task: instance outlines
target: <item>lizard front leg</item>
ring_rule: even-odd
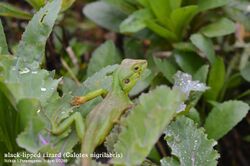
[[[76,106],[78,106],[87,102],[90,100],[91,100],[101,95],[103,97],[105,97],[108,92],[107,90],[103,89],[99,89],[82,96],[77,96],[72,99],[71,104],[71,105]]]
[[[52,125],[52,128],[51,133],[55,134],[56,135],[63,133],[64,131],[68,129],[71,125],[71,124],[75,122],[75,127],[78,138],[81,140],[83,139],[85,132],[85,124],[81,114],[78,112],[76,112],[71,115],[71,116],[66,119],[60,124],[55,126],[56,125]]]

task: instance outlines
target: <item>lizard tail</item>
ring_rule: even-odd
[[[91,155],[92,154],[94,150],[92,144],[93,146],[92,141],[94,140],[89,140],[89,138],[87,142],[86,139],[82,145],[82,154],[83,154],[87,157],[83,157],[81,162],[82,164],[80,165],[85,166],[91,166],[91,160],[92,162]]]

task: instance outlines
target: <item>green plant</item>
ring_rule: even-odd
[[[223,140],[226,134],[232,130],[249,112],[249,44],[241,42],[239,47],[234,35],[230,35],[235,31],[235,24],[227,16],[237,21],[246,19],[244,15],[232,16],[232,3],[226,0],[200,0],[195,3],[191,0],[176,1],[162,0],[153,1],[143,0],[107,0],[90,3],[84,8],[84,13],[96,23],[112,31],[122,33],[121,44],[109,40],[102,44],[93,52],[89,62],[81,61],[81,55],[92,47],[85,45],[76,38],[65,44],[63,39],[66,32],[77,31],[73,28],[54,26],[61,10],[61,4],[66,1],[54,0],[45,5],[45,1],[28,1],[38,12],[33,16],[5,3],[0,3],[0,13],[12,13],[11,16],[30,20],[16,49],[11,45],[7,44],[1,21],[0,24],[0,149],[1,163],[5,153],[25,152],[37,154],[79,153],[81,143],[73,126],[58,135],[52,134],[49,130],[52,124],[57,124],[69,117],[73,112],[77,112],[85,119],[96,105],[103,102],[103,97],[98,97],[78,107],[70,105],[73,97],[85,95],[97,89],[103,89],[110,91],[113,80],[112,73],[118,68],[118,64],[125,58],[135,58],[146,59],[148,63],[148,69],[142,74],[142,78],[129,93],[134,105],[124,114],[106,138],[104,144],[108,152],[122,154],[122,158],[111,158],[109,162],[118,165],[190,165],[216,165],[222,146],[218,140]],[[55,72],[43,68],[47,62],[44,58],[44,54],[49,57],[54,55],[47,50],[51,43],[55,44],[53,50],[59,56],[58,61],[67,70],[60,69]],[[64,48],[70,46],[75,50],[76,57],[66,57]],[[67,160],[67,165],[78,164],[80,157],[61,157]],[[195,90],[202,82],[210,88],[203,93]],[[184,81],[179,83],[175,75],[180,70],[188,74],[181,77]],[[40,159],[45,165],[45,161],[56,157],[41,157]],[[184,83],[184,91],[176,88]],[[217,11],[217,7],[224,7],[225,13],[221,10]],[[86,66],[87,63],[87,68],[81,69],[81,65]],[[68,1],[70,5],[75,1]],[[97,163],[93,160],[92,166]]]

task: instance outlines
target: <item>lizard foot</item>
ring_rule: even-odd
[[[85,103],[87,100],[86,101],[85,97],[81,96],[77,96],[73,98],[71,102],[71,105],[74,106],[78,106]]]

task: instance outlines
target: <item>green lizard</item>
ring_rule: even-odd
[[[112,88],[107,94],[107,91],[103,89],[99,89],[84,96],[78,96],[73,99],[71,103],[74,106],[83,104],[92,99],[100,95],[106,95],[102,102],[95,107],[87,116],[84,122],[79,112],[72,114],[69,118],[65,120],[58,126],[52,126],[52,133],[59,134],[65,131],[71,124],[75,122],[75,126],[78,137],[82,140],[82,154],[87,154],[89,157],[82,158],[82,165],[86,166],[90,166],[91,159],[89,156],[94,150],[99,145],[103,142],[113,126],[113,124],[117,122],[124,111],[130,107],[132,103],[128,96],[128,94],[140,78],[141,75],[147,66],[146,60],[140,60],[124,59],[118,68],[113,72],[113,77]]]

